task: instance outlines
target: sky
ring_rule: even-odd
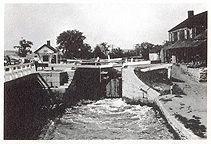
[[[175,26],[187,18],[187,10],[193,10],[195,15],[208,10],[207,3],[141,3],[99,3],[24,3],[6,3],[4,6],[4,50],[14,50],[13,46],[18,45],[22,37],[33,42],[33,51],[45,44],[47,40],[50,40],[53,47],[59,46],[56,43],[56,39],[59,34],[65,31],[75,29],[83,33],[86,38],[84,43],[88,43],[92,48],[101,43],[106,42],[122,49],[132,49],[136,43],[148,42],[154,44],[163,44],[164,40],[168,40],[168,30]]]

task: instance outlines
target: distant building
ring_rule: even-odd
[[[33,52],[39,56],[39,60],[42,62],[51,63],[58,63],[58,54],[59,54],[58,50],[53,47],[50,45],[50,41],[47,41],[47,44],[45,44],[36,50],[37,51]]]
[[[125,52],[124,53],[132,51],[134,51],[134,49],[121,49]]]
[[[160,61],[160,56],[161,46],[156,46],[151,49],[149,49],[149,60],[152,61]]]
[[[188,18],[174,27],[168,31],[169,35],[169,42],[162,48],[161,53],[161,61],[164,62],[169,62],[172,60],[177,63],[182,63],[182,62],[186,63],[198,61],[202,61],[206,63],[207,61],[207,11],[204,12],[196,15],[194,15],[194,11],[188,11]]]

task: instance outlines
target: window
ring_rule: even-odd
[[[177,41],[178,39],[177,32],[174,32],[173,35],[173,41]]]
[[[169,41],[173,41],[173,33],[169,33]]]
[[[184,30],[180,30],[179,34],[179,38],[180,40],[184,40],[185,36],[184,34]]]
[[[190,32],[191,31],[187,30],[187,39],[191,38],[190,37]]]
[[[43,58],[43,62],[48,62],[49,60],[49,56],[48,55],[44,55]]]

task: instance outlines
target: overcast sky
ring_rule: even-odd
[[[104,4],[100,3],[91,3],[87,4],[83,3],[53,4],[40,4],[36,3],[30,4],[9,4],[5,4],[4,17],[4,36],[5,40],[4,47],[6,49],[13,49],[13,45],[18,45],[19,41],[22,37],[33,42],[34,44],[32,49],[33,51],[46,43],[47,40],[50,40],[53,47],[56,47],[56,39],[63,31],[76,29],[82,32],[86,38],[85,42],[91,45],[92,49],[97,44],[103,42],[107,42],[108,44],[112,44],[123,49],[131,49],[136,43],[149,42],[155,44],[162,44],[164,40],[168,40],[168,30],[181,22],[187,18],[187,10],[194,10],[194,15],[208,10],[207,4],[191,3],[165,4],[157,3],[108,3]]]

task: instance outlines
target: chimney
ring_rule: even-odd
[[[190,18],[194,16],[194,11],[192,10],[190,11],[188,11],[188,18]]]
[[[50,40],[48,40],[47,43],[48,46],[50,46]]]

